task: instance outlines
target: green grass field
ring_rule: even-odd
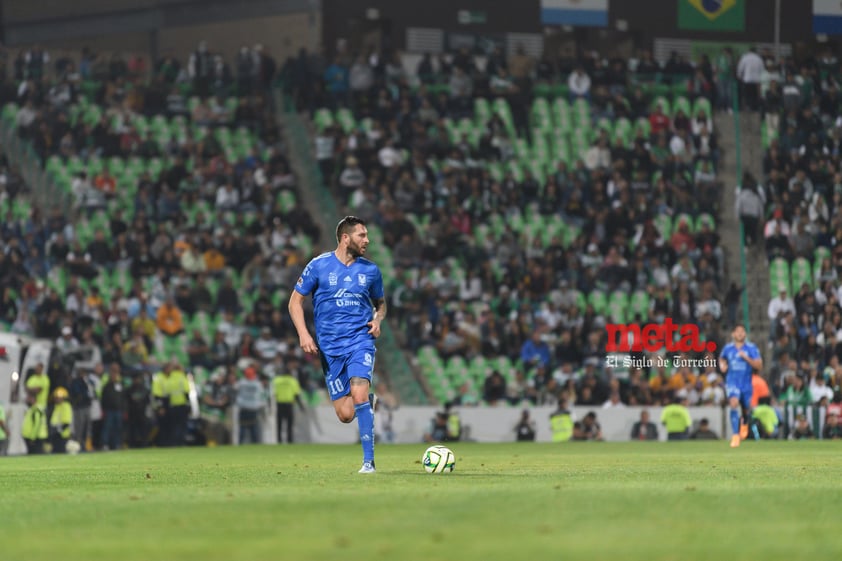
[[[450,475],[426,475],[419,461],[425,445],[378,446],[378,474],[358,476],[359,447],[344,446],[254,447],[132,451],[74,456],[5,458],[0,461],[2,561],[75,560],[149,561],[155,559],[320,561],[453,559],[458,561],[481,560],[718,559],[773,560],[832,559],[842,551],[840,500],[842,496],[842,446],[834,442],[748,443],[734,451],[723,441],[700,443],[453,444],[457,469]]]

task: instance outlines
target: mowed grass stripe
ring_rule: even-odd
[[[837,519],[842,490],[839,442],[750,442],[733,451],[723,441],[669,443],[453,444],[457,465],[453,474],[426,474],[420,460],[425,444],[377,447],[377,475],[359,475],[360,452],[357,446],[227,447],[208,449],[148,450],[60,457],[6,458],[0,461],[4,522],[0,529],[2,560],[175,559],[220,560],[390,560],[442,558],[461,560],[616,559],[833,559],[842,548]]]

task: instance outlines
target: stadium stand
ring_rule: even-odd
[[[717,230],[719,184],[715,176],[719,156],[712,118],[713,68],[705,59],[696,69],[677,59],[663,68],[646,55],[635,68],[629,61],[586,56],[581,60],[535,60],[519,50],[508,60],[498,52],[481,64],[464,49],[435,61],[425,56],[414,69],[389,57],[339,57],[319,75],[317,64],[305,54],[284,66],[288,96],[312,115],[315,154],[326,183],[346,209],[371,221],[374,243],[384,242],[388,249],[376,257],[385,268],[405,346],[414,353],[423,375],[438,401],[481,402],[494,371],[506,380],[508,401],[554,403],[563,392],[576,403],[601,404],[618,384],[624,403],[661,403],[678,391],[700,404],[703,390],[722,382],[714,375],[674,380],[668,390],[627,369],[605,369],[605,323],[655,321],[668,315],[681,322],[698,324],[707,338],[720,341],[721,295],[724,263]]]
[[[258,51],[235,76],[220,66],[221,57],[202,48],[185,64],[166,58],[150,74],[141,58],[70,53],[47,67],[48,56],[35,50],[19,53],[14,68],[16,88],[3,88],[2,126],[13,128],[36,155],[50,179],[59,211],[46,217],[32,200],[17,173],[4,167],[2,204],[4,252],[0,253],[0,276],[4,282],[2,329],[57,341],[65,356],[80,359],[52,370],[53,384],[69,387],[72,377],[86,375],[92,364],[118,362],[125,375],[143,376],[147,387],[153,374],[172,361],[192,370],[199,392],[214,368],[231,369],[241,360],[259,361],[268,377],[277,366],[276,357],[298,348],[295,333],[281,305],[321,233],[299,201],[299,192],[275,118],[270,92],[275,64]]]
[[[769,281],[773,297],[768,308],[773,361],[769,373],[770,386],[781,404],[788,405],[787,417],[792,418],[805,406],[838,402],[842,371],[839,367],[841,318],[838,273],[842,253],[839,206],[842,199],[842,176],[838,173],[842,143],[839,98],[842,76],[838,62],[834,57],[818,57],[798,63],[789,58],[779,65],[767,59],[762,91],[761,132],[765,155],[762,163],[764,180],[758,187],[766,210],[761,228],[770,265]]]

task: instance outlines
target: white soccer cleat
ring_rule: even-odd
[[[373,461],[371,462],[364,462],[361,468],[358,472],[359,473],[376,473],[374,462]]]

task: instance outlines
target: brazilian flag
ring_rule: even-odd
[[[678,28],[688,30],[741,32],[745,30],[745,0],[678,0]]]

